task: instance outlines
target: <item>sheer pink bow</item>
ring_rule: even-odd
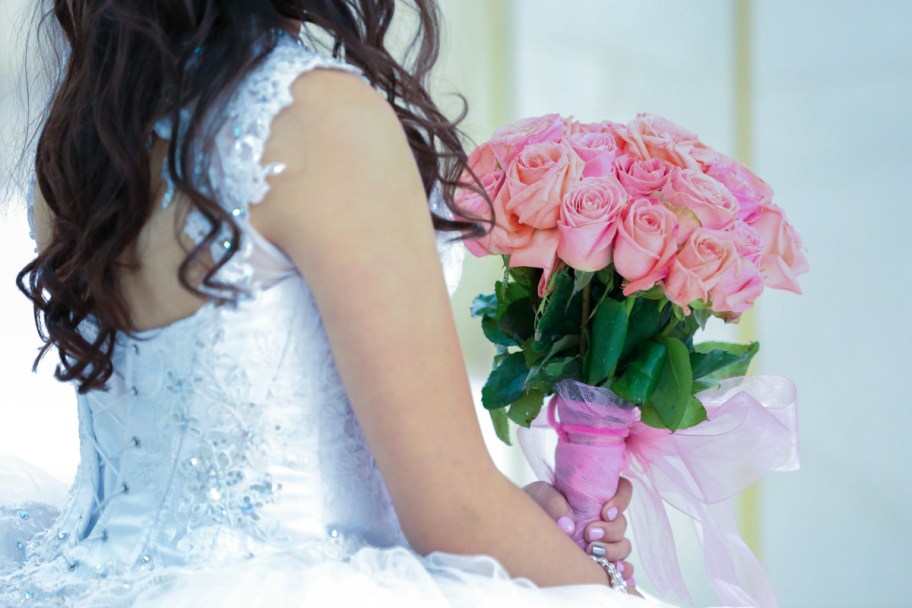
[[[719,388],[696,395],[707,409],[708,421],[672,434],[635,421],[630,423],[625,452],[614,465],[634,486],[633,499],[627,513],[633,535],[634,546],[642,567],[660,595],[674,595],[691,601],[681,573],[667,509],[669,505],[691,518],[703,547],[706,572],[715,591],[724,603],[737,606],[778,606],[778,602],[763,569],[739,534],[730,498],[759,480],[768,471],[787,471],[799,468],[796,402],[796,389],[790,381],[782,377],[758,375],[724,380]],[[539,478],[554,483],[553,453],[554,435],[548,420],[546,407],[528,429],[519,429],[518,438],[527,459]],[[605,480],[609,486],[617,481]]]

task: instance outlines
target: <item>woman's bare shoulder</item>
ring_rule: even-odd
[[[270,179],[270,192],[263,204],[252,210],[253,220],[264,234],[282,247],[293,246],[314,227],[320,226],[311,239],[330,237],[336,228],[351,234],[361,226],[379,227],[385,223],[398,223],[413,218],[421,224],[419,230],[430,231],[427,199],[417,166],[403,128],[393,108],[381,94],[355,74],[341,70],[317,69],[300,75],[291,86],[293,101],[274,120],[262,163],[280,162],[286,167],[282,174]],[[365,220],[354,225],[350,220],[355,215]]]

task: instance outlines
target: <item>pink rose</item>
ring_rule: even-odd
[[[685,149],[690,156],[696,160],[699,165],[699,169],[705,173],[709,167],[716,163],[723,162],[726,157],[725,155],[707,146],[701,142],[696,143],[678,144]]]
[[[622,142],[619,137],[619,132],[627,127],[624,124],[606,120],[601,122],[591,123],[583,123],[574,121],[569,126],[568,131],[570,135],[593,133],[603,133],[612,135],[618,143],[619,147]]]
[[[625,296],[651,287],[668,274],[668,267],[675,255],[677,223],[674,214],[666,208],[646,198],[636,198],[623,210],[622,220],[619,224],[613,252],[613,263],[619,274],[628,281],[623,291]]]
[[[801,295],[801,290],[796,277],[808,271],[809,267],[800,236],[786,218],[783,210],[772,203],[769,207],[763,207],[759,216],[751,225],[758,233],[763,242],[763,252],[760,259],[759,270],[767,287],[788,290]]]
[[[614,164],[616,174],[619,180],[632,197],[641,196],[648,196],[663,188],[670,174],[674,167],[666,162],[657,159],[641,160],[626,154],[616,158]]]
[[[539,229],[550,229],[556,227],[562,200],[565,194],[576,185],[582,174],[584,163],[568,144],[547,142],[528,145],[514,160],[508,168],[505,188],[507,192],[505,206],[507,210],[515,214],[520,222]]]
[[[647,113],[638,113],[636,118],[627,124],[628,130],[642,134],[643,141],[647,141],[651,137],[668,140],[678,143],[695,143],[699,141],[699,137],[694,133],[679,125],[659,115]]]
[[[681,229],[678,236],[680,242],[685,241],[698,226],[714,229],[722,228],[735,219],[738,209],[738,202],[734,197],[722,184],[700,172],[684,169],[676,169],[671,174],[662,190],[662,195],[667,204],[677,216]]]
[[[480,257],[491,254],[509,254],[528,244],[533,232],[532,228],[519,223],[515,215],[504,208],[503,186],[505,182],[505,173],[499,169],[493,148],[488,142],[476,148],[469,156],[468,165],[476,172],[486,193],[493,204],[494,217],[491,218],[491,209],[483,196],[471,189],[464,187],[457,188],[454,198],[455,206],[469,215],[459,216],[472,222],[476,218],[493,219],[496,224],[485,236],[465,241],[466,248],[474,255]],[[460,183],[477,187],[470,174],[466,170],[460,178]]]
[[[538,293],[541,298],[545,295],[549,281],[558,264],[557,249],[560,236],[557,229],[534,230],[530,241],[527,245],[510,256],[509,267],[523,266],[527,267],[542,268],[543,272],[538,288]]]
[[[685,315],[690,315],[689,304],[698,300],[704,302],[709,298],[708,291],[703,283],[695,273],[685,268],[679,261],[675,260],[672,264],[668,274],[664,281],[663,291],[670,301],[682,307]]]
[[[763,281],[757,268],[752,262],[742,259],[740,264],[732,264],[716,286],[709,293],[712,303],[712,310],[719,312],[728,312],[740,314],[750,309],[756,299],[763,292]]]
[[[736,266],[736,274],[740,272],[741,260],[730,234],[722,231],[705,228],[696,228],[678,252],[665,281],[665,293],[669,300],[682,307],[689,314],[689,303],[695,300],[707,301],[708,292],[716,287],[732,265]]]
[[[495,131],[490,142],[496,151],[502,168],[506,168],[526,146],[539,143],[560,141],[565,131],[564,120],[559,114],[550,114],[542,116],[525,118],[505,126]]]
[[[740,219],[739,218],[724,228],[725,232],[730,232],[739,254],[754,265],[758,264],[763,250],[763,242],[758,232],[752,227]]]
[[[696,275],[708,289],[714,288],[730,265],[742,263],[734,241],[729,233],[703,227],[694,231],[678,252],[676,259],[682,266]]]
[[[497,151],[491,142],[485,142],[474,149],[469,155],[467,159],[467,167],[471,168],[479,178],[498,171],[504,173],[504,168],[500,163],[497,157]],[[463,183],[474,184],[474,182],[466,169],[463,173],[460,180]]]
[[[769,185],[758,177],[744,165],[730,157],[719,154],[719,158],[710,165],[706,173],[724,185],[738,201],[739,205],[738,218],[747,222],[751,222],[760,216],[761,208],[771,204],[773,192]]]
[[[597,271],[607,266],[611,261],[613,240],[616,234],[619,216],[629,196],[615,177],[592,177],[581,180],[577,186],[564,197],[557,226],[560,234],[560,240],[557,250],[558,257],[575,269],[586,271]]]
[[[596,132],[592,133],[579,133],[570,135],[566,140],[577,154],[586,163],[582,175],[583,177],[602,176],[614,176],[613,162],[619,153],[618,147],[614,137],[611,133]]]
[[[618,134],[626,143],[626,150],[628,154],[634,155],[641,159],[659,159],[678,167],[699,170],[700,166],[688,151],[700,141],[697,135],[658,115],[639,113],[636,118],[627,124],[625,129],[620,130]]]
[[[500,225],[495,226],[486,236],[463,241],[466,247],[475,257],[482,257],[486,255],[506,253],[518,244],[524,244],[531,236],[531,228],[519,225],[515,226],[518,232],[513,234],[514,238],[519,233],[525,233],[524,238],[512,243],[508,237],[509,227],[501,226],[507,218],[503,209],[499,211],[496,205],[494,209],[495,219]],[[454,196],[454,205],[469,215],[458,214],[460,218],[472,221],[476,218],[491,219],[489,207],[483,196],[474,191],[467,188],[458,188]],[[497,201],[497,193],[501,188],[504,181],[505,174],[500,170],[484,175],[481,179],[483,188],[492,202]],[[462,181],[468,183],[470,176],[465,175]]]

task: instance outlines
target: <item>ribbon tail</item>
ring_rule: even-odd
[[[662,498],[656,491],[653,484],[642,471],[636,470],[632,464],[625,472],[625,476],[630,480],[633,486],[632,500],[628,508],[628,520],[633,536],[635,551],[644,570],[660,595],[664,597],[674,594],[692,605],[692,599],[683,580],[677,555],[677,549],[673,533]]]
[[[742,606],[754,606],[778,608],[779,604],[774,591],[760,563],[740,535],[731,500],[709,505],[704,505],[693,522],[704,547],[704,556],[706,572],[712,586],[725,605]]]

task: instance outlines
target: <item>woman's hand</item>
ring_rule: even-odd
[[[633,575],[633,566],[625,561],[633,550],[630,541],[625,538],[627,523],[623,513],[629,505],[632,494],[632,485],[628,480],[621,478],[615,495],[603,505],[601,512],[601,521],[591,523],[587,526],[584,537],[588,540],[587,553],[592,553],[593,546],[598,546],[604,549],[606,559],[614,563],[631,587],[635,586]],[[570,516],[570,508],[564,496],[550,484],[542,481],[536,481],[523,488],[558,525],[566,534],[573,534],[574,524]]]

